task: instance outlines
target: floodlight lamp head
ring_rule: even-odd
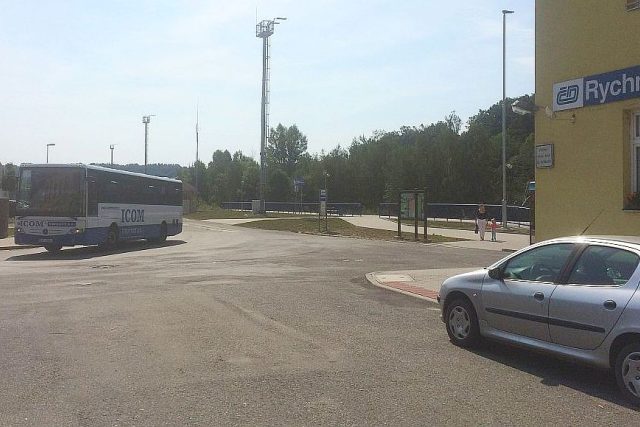
[[[49,143],[48,142],[47,147],[54,146],[57,144],[53,143]]]
[[[502,10],[502,13],[505,14],[512,14],[515,12],[511,10]]]
[[[274,20],[287,20],[287,18],[285,17],[278,17],[274,18]]]

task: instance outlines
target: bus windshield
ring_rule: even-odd
[[[21,168],[16,210],[17,216],[64,216],[73,217],[82,216],[84,211],[84,170],[77,168],[27,168]]]

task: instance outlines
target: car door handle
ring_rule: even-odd
[[[609,300],[605,301],[603,305],[604,305],[605,309],[612,310],[614,310],[617,306],[617,304],[612,300]]]
[[[545,297],[543,293],[541,292],[537,292],[533,295],[535,299],[539,301],[543,301]]]

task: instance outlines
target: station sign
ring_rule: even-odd
[[[298,192],[304,187],[305,183],[304,179],[302,178],[294,178],[293,182],[294,186],[294,189],[296,193]]]
[[[536,168],[549,168],[553,167],[554,159],[554,144],[545,144],[543,145],[537,145],[535,148],[535,160]]]
[[[640,65],[610,72],[588,76],[553,84],[553,111],[559,111],[609,103],[640,97]]]
[[[327,201],[327,193],[326,189],[321,189],[320,192],[319,199],[322,203],[322,201]]]

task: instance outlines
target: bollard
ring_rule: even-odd
[[[9,198],[0,198],[0,238],[4,238],[8,237],[8,233],[9,211]]]

